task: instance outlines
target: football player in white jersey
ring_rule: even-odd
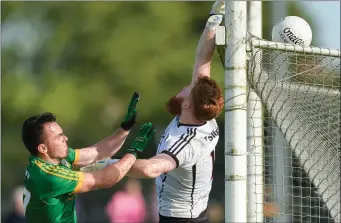
[[[225,9],[223,1],[217,1],[213,6],[205,28],[200,39],[197,47],[194,68],[190,85],[182,89],[178,94],[171,98],[167,104],[168,111],[175,116],[161,137],[156,156],[149,159],[143,159],[137,160],[130,170],[128,176],[140,178],[156,178],[156,183],[159,213],[161,223],[170,222],[174,223],[179,222],[208,222],[206,211],[207,206],[212,184],[212,177],[214,158],[214,152],[219,136],[219,130],[215,118],[222,112],[224,105],[224,101],[221,89],[215,81],[210,78],[210,67],[215,45],[214,37],[215,33],[215,28],[222,22]]]
[[[143,178],[156,178],[156,184],[160,223],[195,222],[208,222],[206,211],[213,178],[214,151],[219,138],[219,130],[215,118],[222,112],[224,105],[224,101],[221,89],[215,81],[210,78],[210,67],[215,45],[214,37],[215,33],[215,28],[222,22],[225,11],[224,1],[216,1],[213,6],[205,28],[202,34],[197,47],[194,68],[190,85],[184,88],[176,95],[169,100],[167,104],[168,111],[175,116],[175,117],[168,126],[160,140],[157,153],[154,157],[147,159],[138,159],[129,171],[127,175],[132,177]],[[91,171],[102,168],[116,160],[105,160],[86,167],[83,171]]]

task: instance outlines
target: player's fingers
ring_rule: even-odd
[[[216,1],[213,5],[212,7],[211,14],[225,14],[225,1]]]
[[[142,136],[143,134],[144,136],[147,135],[148,131],[150,127],[151,123],[149,122],[150,123],[145,123],[142,127],[140,132]]]
[[[147,135],[147,138],[150,139],[154,136],[156,131],[152,125],[151,125]]]
[[[153,138],[156,132],[155,128],[154,130],[153,128],[151,135],[150,134],[150,139]]]
[[[144,135],[146,131],[146,126],[147,128],[146,123],[145,125],[144,123],[140,129],[140,134],[143,135]]]
[[[134,108],[138,102],[140,98],[140,94],[136,92],[134,92],[134,93],[131,100],[131,104]]]
[[[153,128],[153,126],[151,122],[149,122],[148,125],[148,129],[146,131],[146,137],[149,138],[149,135],[151,131]]]
[[[128,107],[128,111],[136,107],[136,105],[138,102],[140,97],[139,93],[135,92],[134,93],[131,99]]]

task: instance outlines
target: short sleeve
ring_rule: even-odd
[[[193,165],[196,162],[197,158],[199,152],[200,154],[200,150],[194,150],[195,141],[194,139],[196,134],[195,133],[195,128],[194,131],[193,131],[188,134],[182,134],[181,136],[172,138],[167,140],[165,143],[164,149],[160,152],[170,156],[175,160],[176,164],[177,167],[181,167],[189,165]]]
[[[84,173],[72,170],[63,166],[59,165],[48,165],[42,162],[36,161],[37,166],[45,173],[40,176],[39,185],[39,193],[42,198],[48,198],[55,197],[66,194],[77,193],[81,187],[84,180]]]
[[[70,162],[68,163],[73,164],[77,162],[79,155],[79,150],[77,149],[68,148],[68,154],[66,158],[65,158],[67,162]]]

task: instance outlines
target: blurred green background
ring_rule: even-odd
[[[29,154],[21,142],[21,124],[29,116],[46,111],[54,112],[69,139],[69,145],[75,149],[91,145],[114,131],[120,124],[131,96],[135,90],[141,93],[141,99],[138,105],[138,122],[127,141],[126,146],[143,122],[152,121],[157,129],[155,141],[145,156],[149,157],[155,153],[159,136],[172,118],[165,110],[165,101],[190,82],[196,47],[213,2],[1,2],[2,46],[1,69],[2,79],[1,83],[2,95],[1,118],[2,176],[1,189],[2,215],[11,209],[9,201],[14,187],[23,183],[24,172]],[[88,215],[87,221],[103,222],[107,221],[103,208],[111,194],[121,188],[123,182],[112,188],[92,192],[79,196]],[[221,135],[217,150],[215,178],[210,200],[224,207],[224,156],[222,156],[224,148],[224,115],[218,118]],[[272,27],[275,22],[273,12],[276,2],[263,2],[263,38],[270,40]],[[284,4],[289,15],[302,16],[314,28],[312,17],[294,2]],[[212,75],[223,88],[223,71],[217,54],[214,55]],[[154,180],[142,180],[144,195],[149,195]],[[318,44],[318,39],[314,37],[312,45]]]

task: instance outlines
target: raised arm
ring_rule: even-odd
[[[107,137],[95,144],[91,146],[78,150],[78,156],[74,164],[76,166],[84,166],[94,162],[105,158],[110,157],[117,153],[124,143],[128,135],[130,130],[136,122],[136,105],[139,100],[139,94],[135,92],[132,98],[128,107],[128,110],[126,114],[125,119],[122,123],[119,129],[115,131],[115,133]]]
[[[191,87],[192,85],[193,87],[197,80],[201,76],[210,76],[210,68],[215,46],[214,38],[215,34],[215,28],[222,22],[225,9],[224,1],[218,1],[214,3],[211,11],[204,30],[198,43],[196,51],[195,62],[192,77]]]
[[[82,174],[84,178],[78,189],[77,188],[76,193],[81,193],[101,188],[107,188],[112,186],[121,180],[127,173],[136,160],[137,155],[144,151],[153,137],[155,133],[155,131],[151,123],[143,125],[140,130],[139,134],[133,141],[130,147],[126,150],[126,154],[117,162],[108,166],[103,169],[88,173],[86,172]]]

